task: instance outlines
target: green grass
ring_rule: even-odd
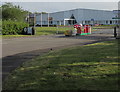
[[[35,27],[36,33],[35,35],[1,35],[3,39],[6,38],[13,38],[17,37],[17,38],[21,37],[34,36],[44,35],[57,34],[55,33],[61,34],[65,34],[63,33],[67,30],[73,30],[74,28],[65,27],[67,28],[63,27],[59,28],[55,27]]]
[[[98,25],[100,26],[95,26],[91,28],[93,29],[112,29],[117,25]]]
[[[56,33],[61,34],[65,34],[63,33],[67,30],[74,30],[74,27],[63,27],[65,26],[61,27],[63,26],[56,28],[58,27],[37,27],[35,28],[36,32],[36,35],[43,35],[56,34]],[[82,32],[84,32],[84,28],[82,28]],[[95,31],[93,28],[90,30]]]
[[[0,38],[6,39],[7,38],[14,38],[27,37],[31,35],[0,35]]]
[[[116,40],[113,41],[109,41],[98,43],[81,46],[64,49],[55,51],[52,51],[47,54],[38,57],[30,61],[26,62],[20,67],[15,70],[6,80],[5,85],[2,86],[6,90],[118,90],[118,74],[120,74],[120,71],[118,67],[120,64],[120,62],[117,61],[120,56],[118,57],[118,44]]]
[[[58,27],[60,28],[54,27],[37,27],[35,28],[36,32],[36,35],[46,35],[59,33],[60,34],[65,34],[63,33],[67,30],[73,30],[74,28],[65,27],[67,28],[63,27]]]
[[[37,27],[35,28],[36,32],[36,35],[42,35],[55,34],[56,32],[56,27]]]
[[[55,27],[35,27],[36,32],[35,35],[2,35],[3,40],[5,38],[12,38],[19,37],[17,38],[21,37],[34,36],[44,35],[57,34],[55,33],[61,34],[65,34],[63,33],[67,30],[74,30],[74,27],[57,27],[59,28]],[[93,26],[92,31],[96,31],[93,29],[96,29],[96,27],[94,27]],[[84,31],[84,29],[81,30]],[[98,27],[97,26],[97,28],[98,28]]]

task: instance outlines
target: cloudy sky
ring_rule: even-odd
[[[93,9],[106,10],[114,10],[118,9],[118,1],[120,0],[44,0],[44,3],[43,0],[3,0],[2,3],[7,2],[11,2],[16,5],[20,5],[24,10],[27,10],[33,12],[54,12],[67,10],[79,8]]]
[[[3,2],[10,2],[8,1],[13,2],[116,2],[120,1],[120,0],[0,0]]]

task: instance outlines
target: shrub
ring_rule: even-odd
[[[5,35],[13,35],[22,34],[22,31],[24,27],[28,27],[28,24],[24,22],[10,21],[12,20],[6,21],[6,20],[2,22],[2,34]]]

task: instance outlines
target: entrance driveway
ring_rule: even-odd
[[[35,57],[43,54],[48,52],[52,50],[64,48],[74,46],[80,46],[82,45],[91,43],[101,41],[114,39],[112,33],[113,29],[107,29],[105,30],[97,31],[93,32],[91,35],[84,36],[66,37],[63,35],[53,35],[35,36],[23,37],[19,38],[3,39],[2,44],[2,75],[3,81],[10,73],[11,72],[19,66],[24,62],[29,60]]]
[[[2,48],[3,46],[2,51],[3,49],[2,57],[4,57],[20,53],[27,52],[35,50],[37,50],[51,48],[63,46],[76,44],[80,43],[84,43],[88,42],[95,41],[95,39],[89,40],[91,39],[75,39],[74,37],[74,39],[70,37],[64,37],[62,34],[61,36],[59,35],[55,36],[57,35],[50,35],[46,36],[32,37],[14,38],[16,39],[3,39],[3,43]]]
[[[63,35],[51,35],[37,36],[25,37],[21,38],[5,39],[2,40],[2,57],[4,57],[20,53],[27,52],[35,50],[37,50],[49,48],[64,46],[67,46],[75,44],[80,44],[78,43],[82,44],[85,43],[99,40],[103,40],[107,38],[113,37],[113,29],[103,29],[105,30],[97,31],[93,32],[93,34],[86,36],[82,36],[70,37],[66,37]]]

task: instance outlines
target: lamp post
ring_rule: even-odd
[[[35,13],[34,15],[34,28],[35,26]]]
[[[42,11],[41,13],[41,28],[42,26]]]
[[[49,26],[49,12],[48,14],[48,28]]]
[[[30,25],[30,24],[29,20],[30,16],[28,11],[27,21],[29,25]]]

